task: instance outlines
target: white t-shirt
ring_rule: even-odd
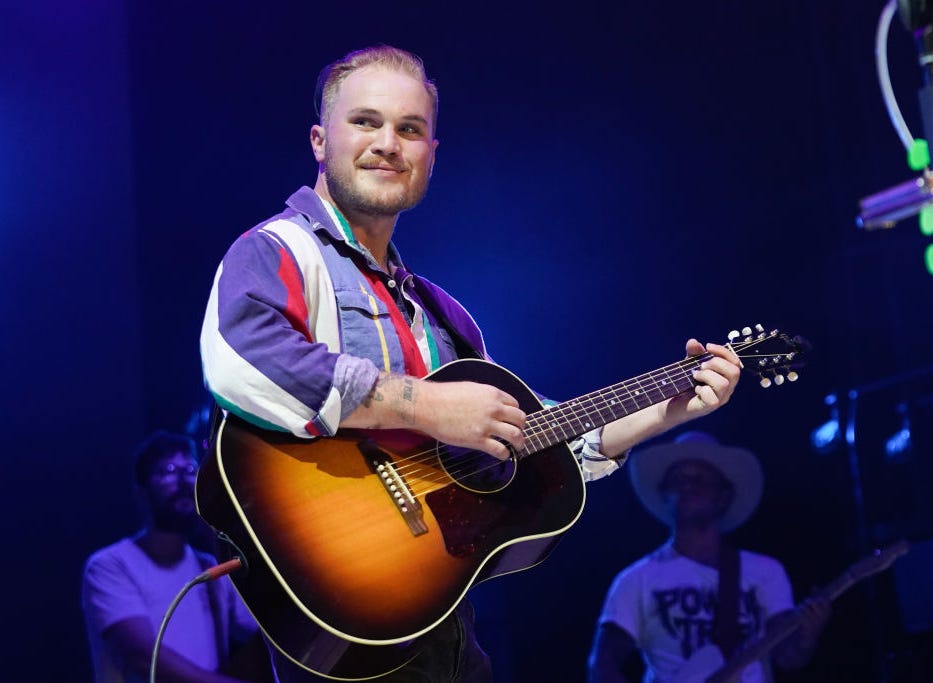
[[[633,636],[646,664],[645,683],[669,683],[683,679],[685,663],[696,653],[712,643],[718,588],[718,570],[682,556],[669,543],[624,569],[613,581],[605,600],[599,623],[610,622],[621,627]],[[790,582],[781,564],[773,558],[742,550],[740,554],[739,624],[742,643],[750,643],[762,636],[769,618],[794,606]],[[770,679],[770,673],[757,661],[745,669],[741,678],[743,683],[762,682]],[[692,664],[705,658],[709,650],[704,650]],[[708,676],[718,668],[714,662],[713,669],[704,673]]]
[[[128,672],[119,654],[108,647],[102,635],[110,626],[127,618],[143,616],[148,618],[152,626],[153,634],[157,634],[170,603],[187,583],[205,570],[192,548],[186,546],[183,560],[176,565],[168,568],[157,566],[132,539],[127,538],[96,552],[87,561],[84,572],[82,590],[82,602],[95,672],[95,680],[99,683],[127,683],[147,680],[147,676],[137,677]],[[179,603],[169,622],[161,646],[170,648],[204,669],[214,671],[219,665],[215,623],[207,584],[199,584],[192,588]],[[227,577],[215,580],[214,590],[225,632],[240,640],[259,629]],[[214,564],[213,558],[204,555],[209,567]]]

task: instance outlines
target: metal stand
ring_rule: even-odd
[[[886,542],[890,539],[875,539],[871,531],[866,507],[863,476],[859,452],[858,430],[859,400],[874,393],[915,382],[924,378],[933,377],[933,366],[927,366],[886,378],[872,383],[849,389],[846,393],[844,441],[848,460],[855,517],[855,530],[858,554],[863,556],[872,551],[879,540]],[[888,683],[890,679],[883,646],[884,636],[880,614],[878,588],[874,580],[866,581],[865,596],[873,650],[874,680],[880,683]]]

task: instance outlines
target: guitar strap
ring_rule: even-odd
[[[738,599],[739,595],[739,585],[740,563],[739,551],[731,546],[723,545],[720,551],[719,560],[718,603],[716,623],[713,640],[722,653],[724,659],[728,661],[739,645],[740,634],[738,617],[739,611]]]

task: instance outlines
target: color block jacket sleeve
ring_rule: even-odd
[[[302,437],[334,435],[342,417],[356,408],[375,383],[379,372],[371,361],[340,353],[338,321],[332,285],[317,245],[303,226],[287,217],[280,217],[250,230],[234,242],[217,270],[201,333],[201,353],[205,383],[221,406],[260,426],[286,431]]]

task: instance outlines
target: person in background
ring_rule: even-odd
[[[757,458],[746,449],[722,445],[706,433],[690,431],[669,442],[634,452],[629,462],[629,472],[636,495],[649,512],[669,527],[672,533],[666,544],[622,570],[611,583],[599,618],[588,662],[588,683],[624,683],[632,655],[640,652],[645,664],[644,682],[700,683],[720,668],[730,656],[795,615],[790,582],[782,564],[774,558],[729,546],[722,535],[740,525],[755,511],[763,491],[763,474]],[[813,597],[799,606],[800,627],[773,648],[770,659],[750,663],[741,673],[742,683],[757,683],[771,680],[770,661],[785,669],[800,669],[809,661],[831,610],[828,599]]]
[[[159,430],[140,443],[134,457],[134,486],[144,518],[140,532],[94,552],[84,566],[81,599],[97,683],[134,683],[148,680],[156,636],[168,607],[185,584],[217,563],[213,557],[192,547],[191,540],[204,525],[195,511],[194,486],[198,465],[196,445],[190,437]],[[165,631],[157,665],[158,680],[182,683],[232,683],[270,680],[267,656],[258,633],[258,627],[226,576],[208,583],[196,585],[180,602]],[[244,678],[232,672],[239,666]]]

